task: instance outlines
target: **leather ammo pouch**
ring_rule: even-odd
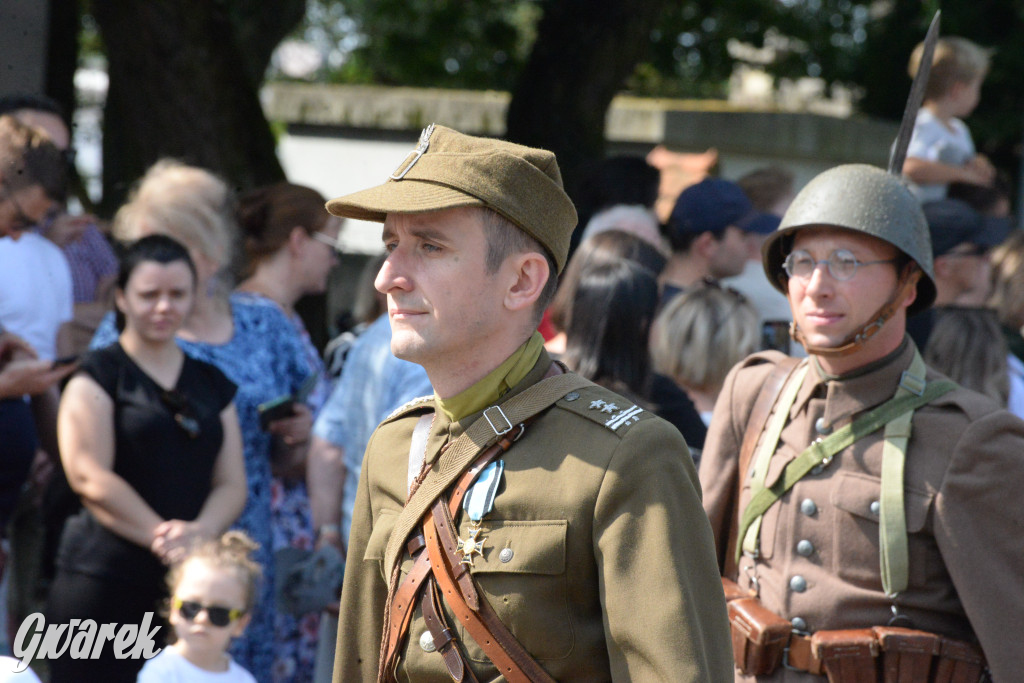
[[[911,629],[895,627],[872,627],[879,644],[881,660],[881,680],[885,683],[912,683],[918,681],[928,681],[934,658],[941,653],[942,637],[936,634]]]
[[[986,663],[984,655],[978,646],[971,643],[946,638],[942,638],[940,658],[936,666],[933,683],[977,683],[983,679]]]
[[[818,631],[811,636],[811,653],[821,662],[830,683],[877,683],[878,678],[876,658],[878,654],[878,642],[872,628],[860,629]]]
[[[750,675],[762,675],[772,673],[781,663],[784,650],[787,645],[793,625],[787,620],[766,609],[757,598],[743,597],[731,600],[727,604],[730,623],[735,665],[742,673]]]

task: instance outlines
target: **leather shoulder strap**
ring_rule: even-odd
[[[389,574],[395,565],[408,536],[430,508],[434,500],[456,481],[464,469],[473,462],[479,453],[500,439],[504,434],[512,432],[519,424],[550,407],[569,392],[593,383],[573,373],[564,373],[549,376],[498,406],[491,406],[445,452],[404,507],[397,520],[386,549],[384,568]]]
[[[787,381],[800,363],[799,359],[787,356],[778,361],[762,386],[749,416],[738,456],[738,468],[736,484],[733,497],[734,501],[733,519],[738,523],[740,517],[739,500],[758,440],[765,427],[773,408]],[[737,543],[737,523],[730,524],[723,576],[731,577],[736,573],[735,550]]]

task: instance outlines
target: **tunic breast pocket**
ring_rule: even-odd
[[[531,655],[538,659],[560,659],[568,656],[575,643],[568,602],[566,567],[566,537],[568,524],[566,520],[538,521],[485,520],[482,536],[486,540],[483,555],[475,559],[472,572],[479,590],[493,608],[498,617]],[[470,659],[480,662],[490,661],[469,633],[460,626],[460,638]],[[464,539],[469,525],[464,523],[460,534]]]
[[[389,539],[399,516],[399,511],[385,509],[380,511],[374,524],[365,550],[363,560],[377,562],[379,572],[386,584],[390,581],[390,576],[385,576],[382,567],[386,549]]]
[[[835,478],[835,485],[832,489],[831,501],[835,508],[834,530],[832,542],[833,552],[833,569],[838,576],[856,585],[873,590],[881,590],[881,578],[879,564],[879,535],[881,480],[871,475],[840,471]],[[920,565],[925,557],[924,546],[933,544],[932,539],[924,532],[934,495],[905,487],[904,500],[911,576],[926,569]]]

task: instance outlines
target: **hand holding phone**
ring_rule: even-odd
[[[295,399],[290,395],[285,395],[272,400],[258,405],[257,408],[261,429],[267,431],[271,422],[292,416],[295,412]]]

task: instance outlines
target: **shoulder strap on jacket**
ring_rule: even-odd
[[[762,386],[749,416],[740,450],[736,486],[733,496],[734,504],[733,518],[737,523],[740,516],[739,503],[740,495],[760,435],[763,431],[779,396],[788,379],[800,363],[799,359],[787,356],[778,361]],[[737,524],[730,524],[723,576],[730,577],[736,572],[735,550],[737,543]]]

